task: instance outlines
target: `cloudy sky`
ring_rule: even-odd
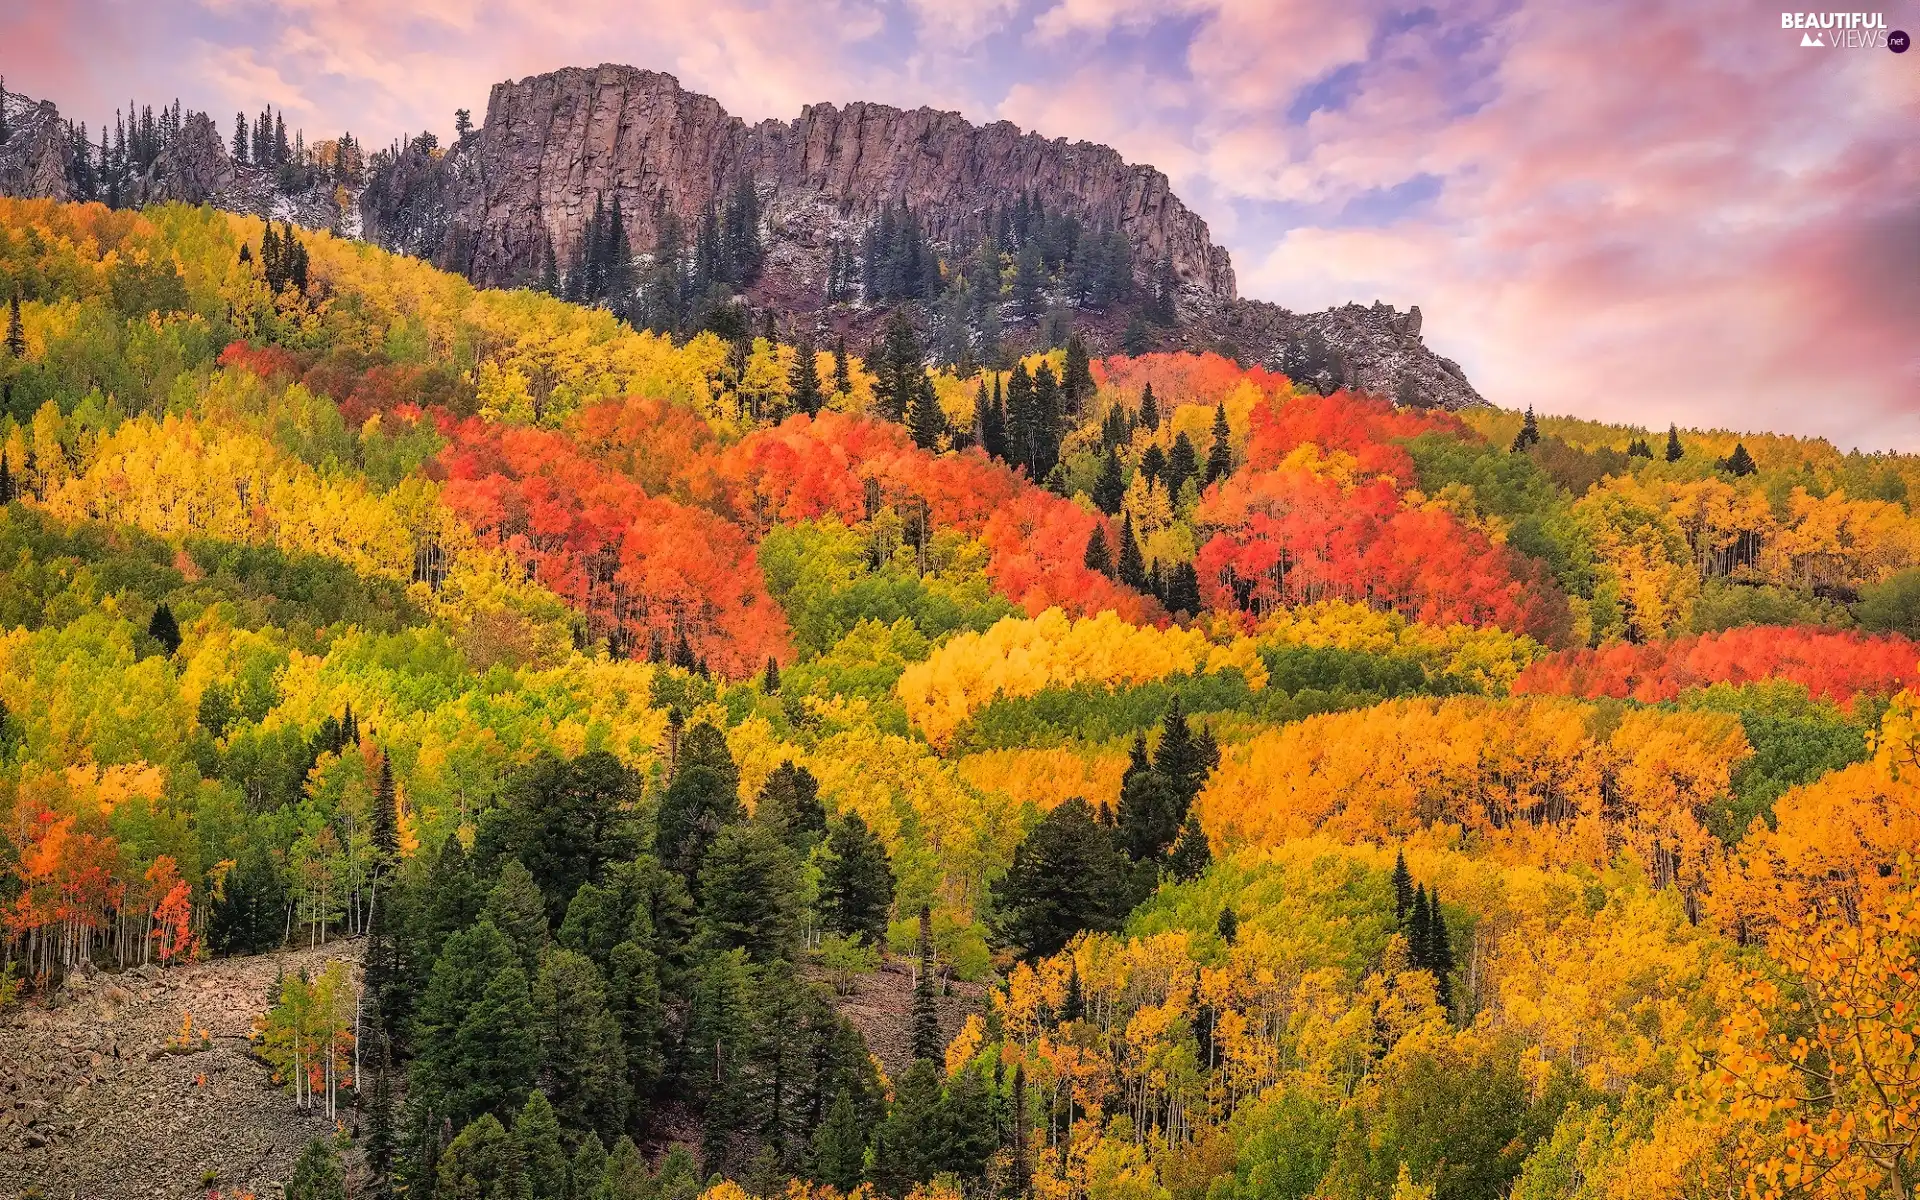
[[[1920,51],[1803,48],[1772,8],[1730,0],[1662,4],[1645,0],[1455,0],[1429,7],[1376,0],[705,0],[697,4],[624,0],[32,0],[0,7],[0,65],[10,89],[56,100],[67,114],[95,124],[119,104],[177,97],[231,125],[233,112],[272,103],[312,137],[349,129],[370,145],[426,127],[447,135],[457,106],[482,113],[493,81],[609,60],[670,71],[747,119],[796,116],[804,102],[862,99],[954,109],[976,120],[1005,118],[1050,135],[1102,141],[1163,169],[1233,255],[1242,293],[1305,310],[1353,300],[1422,306],[1428,343],[1458,361],[1493,402],[1592,417],[1817,433],[1848,447],[1920,449]],[[1920,33],[1920,0],[1887,9],[1887,26]]]

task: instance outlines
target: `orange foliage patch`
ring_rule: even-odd
[[[1812,628],[1755,626],[1641,645],[1622,643],[1595,650],[1570,650],[1545,657],[1525,669],[1514,682],[1514,693],[1551,694],[1657,702],[1671,700],[1685,690],[1724,682],[1736,685],[1779,678],[1801,684],[1814,696],[1849,705],[1856,694],[1889,695],[1920,680],[1920,647],[1901,635],[1875,635]]]

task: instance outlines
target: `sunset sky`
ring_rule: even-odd
[[[1664,426],[1669,422],[1823,434],[1845,447],[1920,449],[1920,52],[1802,48],[1776,9],[1726,1],[1461,0],[1425,9],[1368,0],[893,0],[637,3],[630,0],[143,0],[30,0],[0,7],[0,68],[10,90],[48,99],[93,126],[129,99],[207,109],[230,131],[234,113],[272,103],[313,138],[349,129],[371,147],[426,127],[447,136],[457,106],[482,115],[495,80],[610,60],[669,71],[746,119],[796,116],[805,102],[863,99],[954,109],[977,121],[1005,118],[1048,135],[1101,141],[1163,169],[1233,255],[1242,293],[1306,310],[1353,300],[1422,306],[1428,344],[1457,360],[1493,403]],[[1920,33],[1920,3],[1887,8],[1887,25]]]

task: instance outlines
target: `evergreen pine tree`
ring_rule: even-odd
[[[1217,751],[1207,733],[1193,734],[1186,720],[1183,706],[1176,694],[1170,701],[1162,722],[1163,734],[1154,756],[1154,771],[1165,783],[1172,807],[1168,815],[1172,823],[1166,831],[1168,842],[1186,818],[1192,802],[1203,786],[1208,774],[1218,761]]]
[[[1150,382],[1144,384],[1139,412],[1139,423],[1150,432],[1157,432],[1160,421],[1159,407]]]
[[[10,130],[7,123],[6,106],[6,92],[4,82],[4,77],[0,77],[0,145],[4,145],[10,136]]]
[[[1177,502],[1184,485],[1198,475],[1197,452],[1189,436],[1183,431],[1176,436],[1168,455],[1165,479],[1169,500]]]
[[[397,825],[397,796],[389,754],[382,752],[370,817],[370,836],[376,873],[383,875],[393,870],[399,864],[399,845]],[[349,745],[358,743],[351,726],[354,719],[350,704],[346,710],[343,735]]]
[[[843,1088],[838,1092],[824,1120],[814,1134],[811,1150],[809,1170],[813,1181],[850,1193],[860,1183],[863,1175],[866,1146],[865,1127],[856,1113],[849,1091]]]
[[[483,913],[514,945],[522,966],[531,979],[549,942],[549,926],[545,898],[529,870],[516,859],[508,859],[500,866],[495,885],[488,891]]]
[[[311,1141],[295,1162],[284,1191],[285,1200],[346,1200],[344,1176],[337,1154],[327,1142],[317,1138]]]
[[[1006,409],[997,371],[994,375],[993,395],[988,403],[983,422],[982,447],[989,456],[1008,462],[1010,452]]]
[[[383,1037],[378,1040],[378,1052],[373,1061],[374,1076],[366,1107],[366,1159],[370,1177],[368,1192],[369,1200],[390,1200],[394,1193],[394,1170],[397,1146],[394,1106],[391,1082],[392,1063],[389,1041]]]
[[[1119,581],[1137,590],[1146,591],[1148,584],[1147,573],[1142,555],[1134,533],[1130,512],[1123,518],[1117,567],[1117,576]]]
[[[1071,1022],[1083,1019],[1085,1014],[1084,993],[1076,962],[1070,962],[1070,973],[1060,1015],[1062,1022]]]
[[[744,949],[757,962],[791,957],[799,946],[801,869],[793,851],[772,831],[758,824],[734,824],[720,829],[703,861],[698,874],[698,895],[702,943],[716,950]]]
[[[0,452],[0,506],[12,502],[15,498],[14,486],[10,466],[4,454]]]
[[[573,951],[556,948],[545,955],[532,991],[533,1011],[537,1013],[542,1087],[549,1095],[555,1120],[570,1129],[594,1128],[612,1136],[625,1126],[629,1100],[625,1057],[619,1026],[608,1006],[602,977],[590,959]]]
[[[163,602],[156,607],[151,616],[147,633],[163,646],[166,656],[170,657],[179,649],[182,637],[176,621],[168,605]]]
[[[1436,887],[1428,897],[1427,967],[1434,973],[1436,981],[1436,997],[1442,1009],[1450,1013],[1452,1008],[1451,975],[1455,965],[1448,931]]]
[[[1414,886],[1402,852],[1397,852],[1391,879],[1394,895],[1396,920],[1404,924],[1411,912],[1414,900]]]
[[[932,380],[922,370],[917,381],[917,393],[912,403],[910,428],[914,443],[922,449],[932,451],[938,449],[940,439],[947,434],[947,419],[937,398]]]
[[[1416,886],[1415,894],[1407,929],[1410,965],[1414,969],[1430,969],[1429,940],[1430,914],[1427,894],[1424,884]]]
[[[1015,364],[1009,376],[1005,390],[1005,423],[1007,447],[1006,462],[1016,468],[1024,468],[1032,479],[1035,446],[1033,380],[1023,361]]]
[[[942,1167],[946,1139],[941,1110],[941,1080],[944,1070],[931,1059],[918,1058],[896,1083],[893,1102],[874,1136],[871,1175],[874,1183],[887,1196],[906,1196],[915,1184],[930,1180]]]
[[[1216,932],[1226,944],[1231,945],[1236,942],[1239,926],[1239,919],[1236,911],[1231,904],[1227,904],[1223,908],[1216,923]]]
[[[1158,839],[1166,806],[1162,782],[1153,769],[1144,732],[1137,732],[1130,751],[1129,762],[1123,773],[1121,788],[1117,806],[1116,823],[1122,847],[1134,861],[1139,862],[1155,858],[1164,847]]]
[[[834,357],[834,390],[836,394],[850,395],[852,388],[849,361],[844,336],[837,336],[833,353]]]
[[[1684,451],[1677,432],[1677,426],[1671,424],[1665,452],[1665,458],[1667,462],[1677,462],[1683,457]]]
[[[819,383],[815,351],[811,336],[803,333],[795,345],[795,359],[791,370],[789,401],[795,411],[811,416],[819,414],[824,402]]]
[[[537,1089],[530,1093],[526,1103],[515,1117],[512,1134],[528,1186],[528,1200],[570,1200],[567,1184],[570,1164],[561,1140],[561,1129],[555,1111],[542,1091]]]
[[[1016,1064],[1009,1097],[1009,1105],[1012,1110],[1010,1182],[1012,1194],[1016,1197],[1024,1197],[1029,1190],[1030,1178],[1028,1118],[1024,1061]]]
[[[21,308],[21,291],[16,287],[9,301],[9,312],[6,345],[9,355],[16,359],[24,358],[26,353],[26,345]]]
[[[805,858],[827,834],[826,814],[818,795],[818,782],[811,772],[789,760],[783,760],[769,774],[757,798],[752,820],[768,829],[799,856]]]
[[[1223,403],[1217,405],[1211,432],[1213,440],[1207,459],[1204,483],[1210,485],[1231,473],[1233,465],[1229,426]]]
[[[1062,398],[1058,382],[1050,363],[1043,361],[1033,374],[1033,399],[1031,421],[1032,457],[1031,461],[1032,477],[1036,483],[1045,483],[1058,462],[1063,432]]]
[[[1096,524],[1089,537],[1083,562],[1088,569],[1096,571],[1103,575],[1111,576],[1114,569],[1108,541],[1103,528]]]
[[[1198,878],[1211,863],[1212,857],[1207,837],[1196,813],[1189,813],[1169,856],[1168,869],[1175,878],[1184,882]]]
[[[996,933],[1005,942],[1023,948],[1028,955],[1043,956],[1054,954],[1081,930],[1105,931],[1117,928],[1131,902],[1132,871],[1109,830],[1098,823],[1087,801],[1075,796],[1048,812],[1016,849],[1009,871],[992,885]]]
[[[1102,462],[1101,471],[1094,486],[1092,498],[1096,507],[1109,514],[1118,514],[1125,499],[1126,485],[1116,450],[1108,449]]]
[[[448,1145],[437,1163],[434,1196],[479,1200],[522,1200],[528,1194],[528,1185],[517,1142],[493,1113],[486,1113],[466,1126]]]
[[[1165,603],[1170,612],[1197,616],[1202,609],[1197,572],[1193,564],[1184,562],[1176,565]]]
[[[1517,433],[1511,447],[1511,452],[1520,453],[1540,442],[1540,435],[1532,406],[1529,405],[1525,413],[1521,430]]]
[[[1759,467],[1741,442],[1737,442],[1733,451],[1720,466],[1736,477],[1744,477],[1756,473]]]
[[[1089,356],[1081,336],[1076,332],[1068,339],[1061,383],[1065,412],[1076,419],[1084,410],[1085,403],[1095,394],[1096,386],[1091,373]]]
[[[606,1172],[608,1157],[604,1144],[596,1132],[588,1131],[577,1147],[568,1165],[568,1195],[571,1200],[604,1200],[599,1191]]]
[[[914,1059],[942,1061],[945,1044],[940,1032],[934,986],[935,961],[932,944],[930,910],[924,905],[920,911],[918,940],[916,953],[917,963],[912,1005],[911,1045]]]

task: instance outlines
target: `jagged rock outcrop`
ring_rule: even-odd
[[[205,113],[194,112],[187,115],[177,137],[159,154],[138,184],[137,203],[158,203],[174,200],[195,204],[215,202],[234,197],[239,173],[219,130]]]
[[[64,200],[71,199],[70,177],[73,161],[73,145],[64,123],[52,101],[35,102],[17,93],[8,92],[0,102],[5,105],[7,140],[0,143],[0,195]]]
[[[690,222],[745,175],[757,181],[772,213],[822,206],[842,221],[863,224],[889,204],[913,209],[936,242],[994,206],[1026,192],[1093,225],[1109,225],[1126,235],[1142,272],[1169,257],[1185,289],[1199,296],[1229,300],[1236,291],[1228,252],[1212,243],[1206,223],[1173,195],[1166,176],[1150,166],[1128,164],[1109,147],[1025,133],[1007,121],[976,127],[956,113],[862,103],[809,105],[797,120],[747,123],[663,73],[605,64],[595,69],[572,68],[494,86],[484,126],[438,158],[418,146],[389,169],[397,178],[373,180],[363,210],[368,237],[385,245],[448,262],[482,283],[501,284],[532,278],[539,269],[549,236],[563,261],[579,241],[596,204],[620,201],[629,238],[638,251],[652,247],[663,210]]]
[[[1170,341],[1186,349],[1219,351],[1287,373],[1291,378],[1329,390],[1339,387],[1368,391],[1406,404],[1457,409],[1486,404],[1457,363],[1433,352],[1422,340],[1422,316],[1418,305],[1403,313],[1379,301],[1368,307],[1355,303],[1319,312],[1297,313],[1264,301],[1241,299],[1207,307],[1183,321]]]

